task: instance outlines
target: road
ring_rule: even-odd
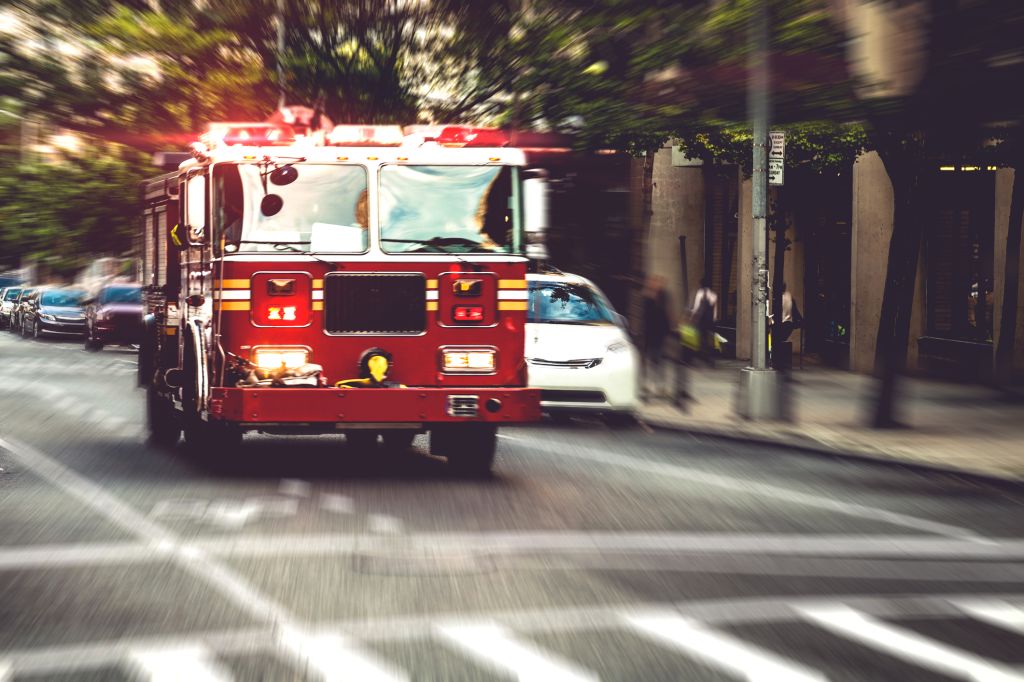
[[[0,350],[0,681],[45,680],[565,680],[1024,680],[1024,493],[1018,489],[881,464],[835,459],[637,428],[615,430],[589,420],[503,430],[494,479],[466,480],[450,476],[445,461],[427,456],[420,438],[406,457],[350,451],[342,437],[247,437],[242,450],[209,461],[147,446],[142,429],[142,396],[134,386],[134,354],[122,348],[87,354],[78,343],[23,340],[2,332]]]

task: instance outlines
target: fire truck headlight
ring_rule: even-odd
[[[496,365],[495,358],[496,352],[492,349],[445,349],[442,353],[442,369],[447,372],[494,372]]]
[[[277,369],[283,366],[290,368],[300,367],[308,362],[309,352],[306,348],[255,348],[252,353],[252,362],[262,369]]]

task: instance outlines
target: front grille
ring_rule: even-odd
[[[58,322],[76,324],[84,324],[84,317],[55,316],[55,320]]]
[[[541,400],[548,402],[585,403],[603,403],[607,401],[603,391],[582,390],[541,390]]]
[[[561,361],[547,360],[539,358],[530,358],[527,363],[540,366],[562,367],[569,368],[592,368],[597,366],[602,363],[602,358],[580,359]]]
[[[328,333],[341,334],[415,334],[424,331],[426,318],[425,311],[426,304],[425,279],[421,274],[334,273],[325,278],[324,309],[325,329]]]
[[[447,399],[447,415],[455,417],[477,417],[479,413],[479,398],[475,395],[449,395]]]

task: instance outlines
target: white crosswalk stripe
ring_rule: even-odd
[[[130,664],[141,677],[149,682],[230,682],[234,677],[211,659],[210,653],[202,646],[193,647],[134,651],[129,656]]]
[[[312,635],[295,632],[284,632],[281,637],[281,643],[291,655],[303,665],[319,674],[324,682],[358,681],[363,682],[403,682],[409,680],[409,676],[396,668],[392,667],[366,652],[342,636],[326,634]]]
[[[493,623],[462,624],[441,625],[436,630],[443,640],[466,653],[486,666],[501,672],[509,673],[522,682],[578,682],[598,680],[597,676],[534,646],[517,640],[507,630]]]
[[[823,682],[827,679],[822,674],[748,643],[675,614],[653,614],[639,615],[625,614],[622,619],[639,633],[681,651],[714,667],[731,672],[751,682],[774,682],[782,680],[789,682]]]
[[[978,620],[992,624],[1017,633],[1024,634],[1024,608],[1012,605],[1004,601],[994,600],[977,600],[969,602],[962,601],[953,603],[967,614]]]
[[[934,671],[978,682],[1024,682],[1024,674],[1018,673],[1010,668],[928,638],[908,630],[878,620],[866,614],[842,605],[831,605],[819,607],[802,607],[797,610],[810,621],[830,631],[871,647],[886,654]]]

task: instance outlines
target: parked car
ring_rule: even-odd
[[[111,284],[101,288],[97,294],[86,302],[86,329],[85,348],[89,350],[101,350],[105,344],[115,343],[125,345],[138,343],[141,337],[143,312],[141,284]]]
[[[21,286],[9,286],[0,290],[0,328],[9,327],[11,319],[11,313],[22,288]]]
[[[48,335],[82,337],[85,332],[85,316],[83,303],[87,293],[82,289],[47,288],[37,291],[28,301],[22,313],[21,323],[23,336],[31,335],[36,338]]]
[[[541,389],[542,408],[547,411],[592,411],[615,417],[630,415],[637,409],[640,368],[639,354],[630,339],[622,317],[616,313],[600,290],[590,281],[580,276],[561,274],[528,274],[529,303],[526,330],[526,353],[530,385]]]
[[[31,287],[23,287],[14,300],[9,322],[9,329],[14,333],[21,333],[22,329],[21,324],[22,313],[27,302],[35,292],[37,288]]]

